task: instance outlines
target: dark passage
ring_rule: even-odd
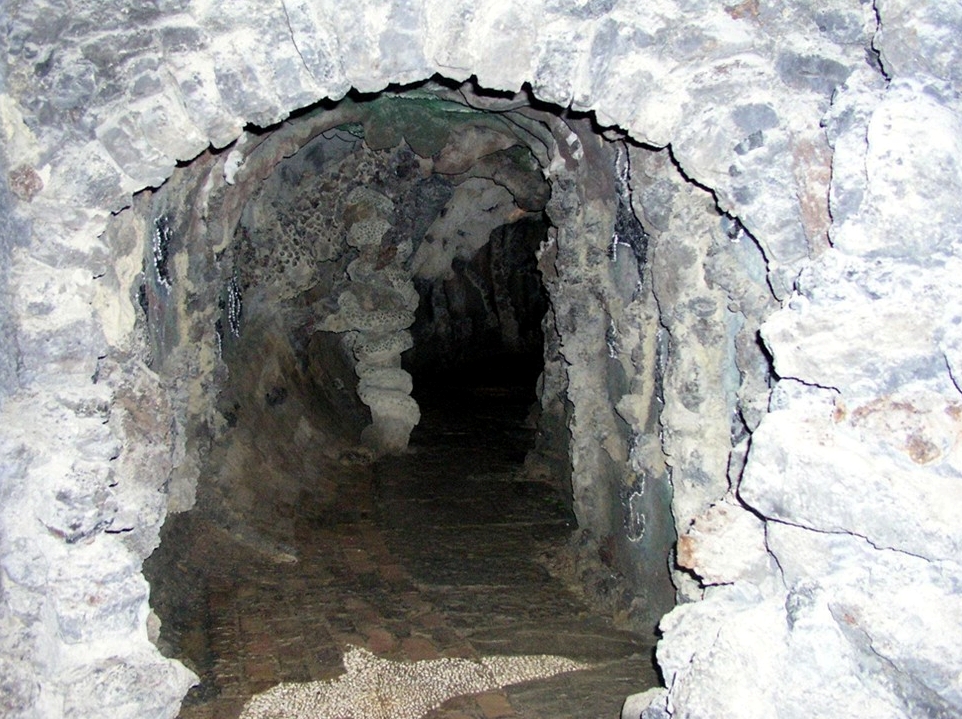
[[[628,582],[587,540],[578,556],[567,554],[574,523],[564,362],[542,271],[553,277],[552,226],[546,209],[551,192],[537,158],[550,124],[532,126],[526,114],[513,119],[419,97],[346,100],[327,121],[321,111],[304,119],[317,124],[300,151],[281,161],[288,145],[278,145],[274,171],[245,201],[230,251],[218,262],[233,269],[224,289],[220,334],[225,383],[217,391],[217,416],[198,418],[195,442],[205,450],[194,509],[167,518],[159,547],[145,564],[164,651],[185,661],[202,679],[180,714],[189,719],[237,718],[248,698],[280,684],[334,679],[343,673],[342,657],[355,646],[392,661],[554,654],[590,664],[592,668],[451,700],[432,715],[452,719],[618,717],[625,696],[658,682],[651,665],[651,640],[613,626],[611,608],[594,610],[580,590],[586,583],[613,596]],[[382,713],[340,711],[325,719],[415,719],[410,712],[384,707]],[[584,553],[595,566],[588,582],[582,574]]]
[[[162,616],[170,652],[191,664],[204,680],[189,696],[180,715],[186,719],[236,717],[247,698],[276,684],[334,678],[342,672],[341,657],[349,646],[365,647],[383,659],[414,661],[444,656],[474,658],[491,655],[556,654],[593,663],[595,668],[452,700],[428,716],[454,719],[510,717],[551,718],[618,717],[624,696],[657,681],[650,662],[651,646],[592,610],[567,582],[548,573],[544,556],[563,544],[573,526],[564,500],[552,485],[527,480],[522,463],[532,438],[529,413],[533,398],[532,389],[496,381],[505,374],[494,372],[486,383],[423,385],[417,394],[424,416],[405,455],[344,467],[333,507],[299,503],[294,509],[296,562],[285,562],[284,548],[258,549],[198,518],[172,517],[161,547],[151,560],[158,576],[153,605]],[[193,548],[161,568],[176,546]]]

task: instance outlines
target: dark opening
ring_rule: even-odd
[[[437,280],[416,280],[419,302],[412,331],[415,346],[403,354],[403,365],[414,377],[415,394],[427,397],[433,389],[446,387],[475,388],[488,387],[527,392],[533,402],[535,385],[544,363],[544,337],[542,324],[549,303],[537,266],[536,252],[547,237],[548,227],[544,219],[533,219],[499,227],[492,233],[489,241],[470,260],[453,262],[451,276]]]
[[[236,716],[247,699],[277,684],[332,680],[342,673],[341,660],[351,646],[363,647],[381,658],[407,662],[444,657],[476,658],[496,654],[555,654],[598,665],[550,684],[496,689],[514,712],[543,717],[617,716],[622,699],[643,681],[658,682],[650,663],[650,639],[618,628],[583,595],[560,555],[574,528],[563,405],[556,401],[551,421],[541,421],[540,388],[546,353],[545,318],[550,309],[538,264],[550,228],[544,212],[551,191],[533,154],[500,116],[422,96],[376,98],[302,114],[298,121],[322,127],[248,192],[232,242],[210,267],[232,267],[220,296],[219,341],[226,370],[218,397],[219,421],[210,426],[196,508],[166,521],[160,547],[145,564],[164,651],[185,661],[203,680],[185,704],[181,717]],[[467,696],[440,710],[479,716],[491,700]],[[540,453],[554,453],[552,462],[532,461]]]

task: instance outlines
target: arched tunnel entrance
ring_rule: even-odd
[[[318,106],[271,130],[251,132],[230,149],[200,157],[135,206],[152,235],[136,291],[150,366],[178,386],[189,410],[182,429],[195,502],[167,519],[159,546],[145,564],[162,649],[201,676],[181,716],[233,716],[254,695],[281,684],[331,679],[352,645],[398,661],[491,655],[557,655],[592,665],[564,682],[562,697],[540,685],[464,699],[443,711],[573,716],[589,710],[616,714],[626,693],[657,682],[652,655],[655,622],[673,605],[671,495],[659,456],[642,458],[630,425],[636,410],[616,407],[631,391],[617,312],[643,301],[648,236],[631,207],[627,143],[604,139],[590,119],[466,85],[432,83]],[[651,366],[649,404],[660,402],[663,367]],[[645,481],[627,462],[632,453],[662,473]],[[565,235],[584,241],[563,255]],[[581,421],[586,429],[573,439],[572,424]]]
[[[190,712],[233,712],[258,685],[289,715],[312,687],[336,717],[427,715],[445,681],[487,702],[444,707],[457,716],[562,715],[570,684],[643,654],[592,639],[570,648],[510,628],[517,617],[567,617],[564,598],[649,634],[657,623],[660,687],[626,699],[623,717],[957,716],[962,713],[960,455],[962,189],[958,3],[838,0],[829,3],[556,1],[536,2],[108,2],[0,3],[0,657],[0,714],[26,719],[100,716],[172,719],[196,677],[175,655],[204,676]],[[534,411],[524,392],[456,385],[498,365],[484,350],[524,335],[491,242],[541,220],[536,283],[546,293]],[[507,584],[445,605],[438,587],[466,587],[456,572],[496,567],[558,590],[516,602]],[[517,396],[519,413],[482,411],[483,430],[461,430],[420,392],[445,374],[455,380],[434,394],[455,404],[461,388],[478,404]],[[459,483],[433,485],[418,474],[433,456],[453,461],[462,450],[472,458]],[[573,668],[555,678],[535,709],[501,681]],[[506,461],[472,443],[508,416],[518,443]],[[589,712],[649,683],[640,663]],[[575,531],[547,565],[535,540]],[[422,553],[399,540],[415,524]],[[436,73],[507,92],[432,80]],[[583,670],[586,645],[605,657]],[[433,653],[480,655],[396,662]],[[320,680],[292,689],[282,678]]]

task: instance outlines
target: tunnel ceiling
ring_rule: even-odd
[[[140,571],[166,514],[227,497],[241,510],[257,506],[257,490],[202,473],[230,433],[243,436],[255,401],[294,441],[284,462],[336,459],[347,446],[334,427],[300,424],[297,397],[332,406],[354,375],[355,352],[293,320],[365,316],[366,288],[313,296],[295,264],[274,267],[275,282],[253,286],[243,234],[276,167],[325,132],[356,124],[389,155],[402,137],[423,173],[435,132],[403,134],[404,121],[381,125],[346,116],[320,129],[305,108],[337,113],[333,100],[441,75],[509,92],[459,112],[494,111],[477,129],[478,137],[515,136],[537,161],[551,190],[543,210],[551,225],[538,262],[550,303],[545,322],[541,433],[556,438],[541,449],[546,472],[567,472],[578,519],[627,577],[670,576],[679,606],[662,618],[658,659],[668,686],[636,701],[656,716],[952,716],[960,713],[959,422],[959,284],[962,123],[957,36],[962,23],[957,4],[898,0],[683,2],[384,3],[361,3],[4,3],[4,24],[0,345],[2,413],[2,669],[20,716],[172,716],[192,677],[148,641],[148,589]],[[362,271],[383,272],[400,254],[367,234],[409,209],[378,187],[365,187],[338,210]],[[500,161],[526,159],[507,146],[470,163],[480,174],[432,173],[456,195],[483,185],[528,214]],[[448,271],[448,254],[435,237],[412,247],[407,269],[438,278]],[[536,99],[591,114],[598,126],[572,113],[530,116],[531,97],[514,94],[527,83]],[[621,242],[633,216],[646,242]],[[330,357],[322,372],[299,361],[305,354]],[[285,381],[328,392],[282,392]],[[282,461],[268,484],[286,490]],[[367,426],[363,402],[347,422]],[[374,349],[394,357],[396,339]]]
[[[476,89],[431,83],[401,92],[346,99],[334,106],[315,108],[268,132],[251,132],[226,154],[222,188],[203,200],[221,208],[220,215],[200,220],[194,195],[209,167],[201,161],[152,197],[152,247],[138,294],[157,368],[163,367],[185,331],[168,305],[176,254],[190,251],[184,239],[203,221],[207,237],[227,238],[208,269],[221,273],[215,327],[219,352],[230,364],[235,344],[251,345],[250,333],[280,330],[299,364],[311,372],[339,364],[318,353],[319,333],[337,333],[359,380],[355,391],[371,417],[364,441],[377,453],[402,450],[418,417],[410,373],[401,368],[401,355],[439,359],[431,344],[437,341],[468,357],[474,349],[541,352],[541,320],[545,307],[535,254],[546,235],[550,188],[545,174],[556,115],[535,111],[526,102],[476,94]],[[492,232],[523,221],[543,229],[533,238],[521,233],[503,234],[491,245]],[[522,339],[514,305],[523,313],[531,302],[524,292],[535,294],[536,316],[523,318],[526,335]],[[415,349],[411,329],[419,306],[422,320],[416,330],[422,340]],[[466,290],[479,307],[473,320],[464,305]],[[188,258],[188,275],[205,274]],[[472,340],[472,322],[480,326]]]
[[[522,345],[540,356],[540,313],[519,330],[515,311],[528,312],[526,293],[541,297],[535,254],[546,232],[544,211],[550,192],[541,164],[527,145],[532,142],[544,157],[543,124],[520,113],[496,114],[464,105],[464,97],[436,84],[434,94],[427,88],[358,101],[348,99],[332,111],[313,111],[317,118],[299,117],[298,124],[315,124],[316,135],[291,157],[281,161],[247,205],[239,224],[235,264],[242,293],[263,302],[285,301],[309,293],[321,302],[301,302],[301,317],[290,321],[309,332],[361,330],[381,334],[412,329],[418,337],[404,358],[408,364],[468,355],[486,345],[516,352]],[[524,227],[542,227],[540,238],[512,232],[488,246],[493,231],[522,221]],[[472,319],[464,302],[481,302]],[[357,315],[375,308],[382,313],[379,319]],[[526,272],[527,290],[516,286]],[[411,329],[411,316],[418,310],[419,321]],[[490,325],[486,339],[480,328]],[[441,99],[452,93],[458,101]]]

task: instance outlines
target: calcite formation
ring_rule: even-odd
[[[386,256],[378,252],[384,237],[392,229],[393,203],[389,198],[369,188],[358,186],[347,196],[344,223],[348,228],[347,245],[361,250],[360,256],[351,263],[348,272],[351,282],[338,299],[338,310],[318,326],[324,330],[352,333],[349,342],[363,347],[369,337],[386,338],[388,346],[403,347],[403,343],[390,341],[390,336],[406,331],[413,323],[417,300],[410,277],[406,277],[404,262],[410,253],[397,250],[398,244],[388,244],[393,250]],[[406,448],[411,431],[420,419],[418,405],[410,395],[412,386],[409,374],[400,368],[402,354],[398,351],[362,361],[362,356],[355,355],[359,399],[371,410],[371,425],[364,430],[364,441],[377,453],[401,451]]]
[[[347,719],[418,719],[451,698],[467,694],[473,694],[573,671],[588,669],[589,665],[558,656],[540,655],[486,657],[477,661],[453,658],[446,658],[413,662],[398,662],[381,659],[366,650],[351,646],[342,658],[346,673],[332,681],[281,684],[252,698],[243,709],[240,719],[312,719],[316,717],[343,717]]]

